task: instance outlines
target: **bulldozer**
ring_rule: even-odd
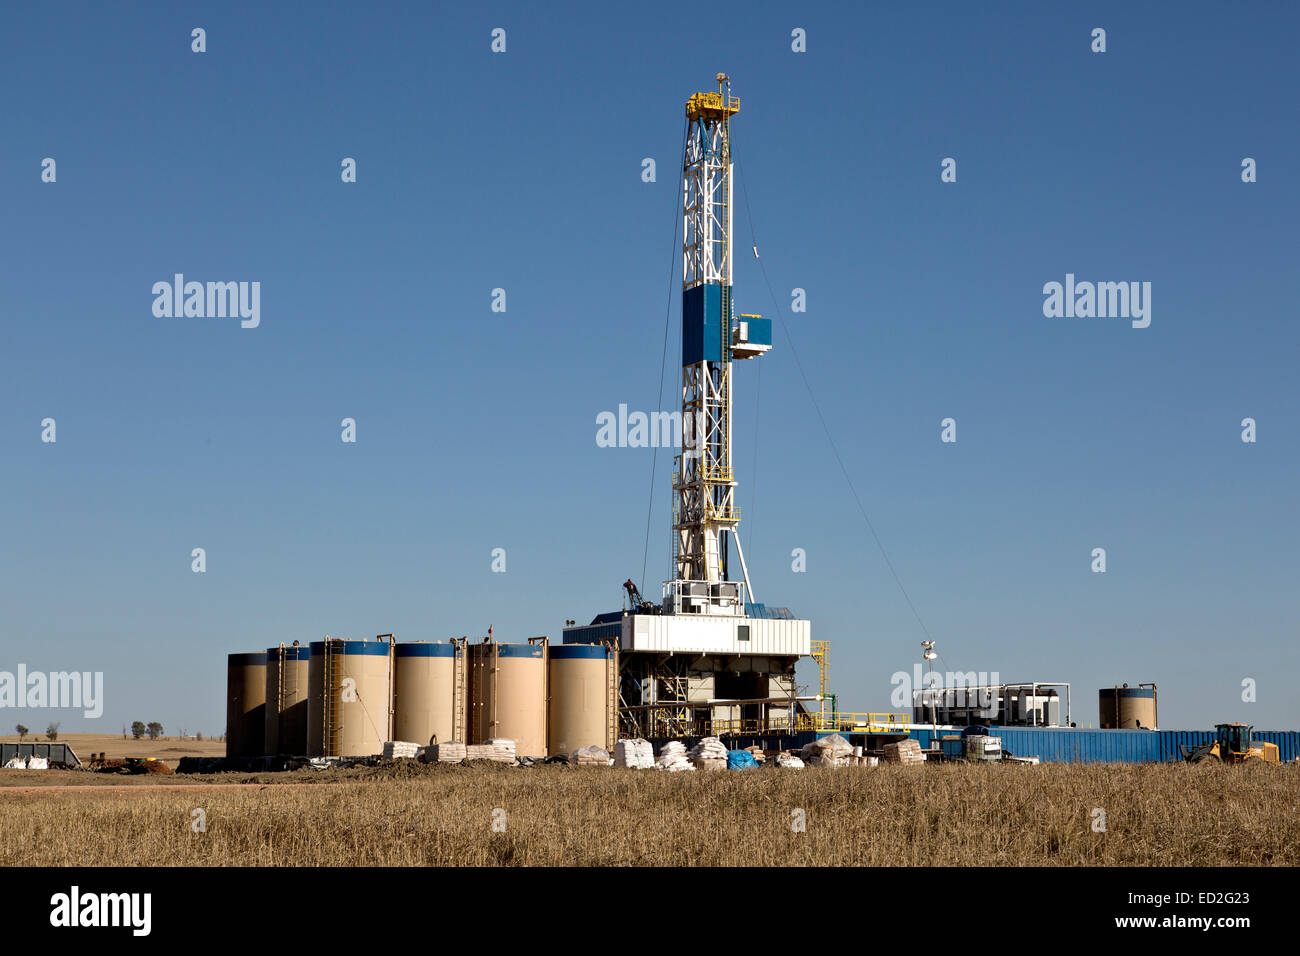
[[[1192,748],[1182,746],[1183,757],[1187,762],[1199,763],[1207,760],[1232,764],[1259,761],[1265,763],[1280,763],[1280,753],[1277,744],[1262,741],[1255,747],[1252,738],[1253,726],[1240,723],[1223,723],[1215,726],[1215,740],[1211,743]]]

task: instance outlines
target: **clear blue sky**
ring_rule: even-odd
[[[737,370],[735,428],[744,538],[757,598],[790,607],[831,643],[831,683],[848,710],[889,710],[890,675],[916,662],[923,635],[856,510],[779,325],[785,322],[851,477],[909,594],[950,668],[1073,682],[1076,721],[1095,722],[1098,686],[1156,680],[1166,728],[1242,718],[1262,729],[1300,726],[1297,632],[1296,223],[1300,216],[1295,5],[965,4],[740,5],[709,20],[699,6],[218,4],[11,6],[0,34],[0,85],[6,105],[0,149],[0,529],[0,669],[104,671],[105,716],[9,711],[3,722],[113,732],[133,718],[217,734],[224,727],[224,657],[286,641],[395,632],[401,639],[559,634],[563,622],[621,606],[620,582],[641,574],[652,451],[595,445],[599,411],[654,408],[658,396],[683,100],[727,70],[742,101],[734,142],[778,312],[752,258],[737,257],[737,306],[779,318],[772,355]],[[191,279],[260,281],[262,323],[153,317],[151,286],[179,271]],[[1065,278],[1152,282],[1152,322],[1044,318],[1042,286]],[[669,575],[668,455],[660,455],[646,590]],[[674,283],[666,408],[676,405],[678,293]],[[792,288],[807,289],[808,312],[789,315]],[[957,419],[958,443],[941,444],[939,421]],[[940,183],[942,158],[957,159],[958,183]],[[507,53],[489,52],[492,28],[507,29]],[[357,159],[358,182],[340,182],[342,157]],[[1108,573],[1090,572],[1092,548],[1107,549]],[[340,442],[342,418],[357,419],[357,444]],[[189,51],[194,26],[207,29],[207,53]],[[57,444],[39,441],[44,417],[57,419]],[[207,549],[207,573],[190,572],[193,547]],[[1258,443],[1239,440],[1245,416],[1258,421]],[[1240,182],[1245,156],[1257,159],[1258,183]],[[40,182],[42,158],[57,160],[57,183]],[[507,289],[507,313],[489,311],[494,287]],[[642,158],[657,159],[658,182],[641,182]],[[791,572],[791,549],[807,550],[807,573]],[[1107,29],[1107,53],[1089,51],[1096,26]],[[1242,679],[1258,681],[1257,703],[1241,702]],[[793,28],[807,30],[807,53],[791,52]],[[490,571],[495,547],[507,549],[507,573]]]

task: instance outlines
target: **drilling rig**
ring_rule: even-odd
[[[682,450],[674,459],[672,514],[672,578],[664,582],[660,605],[645,601],[629,579],[630,608],[595,616],[591,624],[564,629],[563,643],[611,643],[618,647],[620,731],[623,736],[661,737],[794,731],[801,708],[795,683],[795,663],[812,652],[810,621],[756,602],[738,532],[740,520],[732,451],[734,362],[760,357],[772,348],[772,321],[755,314],[736,313],[733,300],[733,175],[730,124],[741,108],[725,74],[718,73],[716,91],[697,92],[685,102],[687,130],[682,166],[681,432]],[[733,549],[741,576],[734,578],[730,560]]]

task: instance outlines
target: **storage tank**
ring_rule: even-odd
[[[410,642],[395,644],[393,675],[393,739],[428,745],[432,742],[465,741],[466,680],[463,651],[458,659],[458,647],[454,643]]]
[[[494,738],[509,738],[517,741],[516,753],[525,756],[547,756],[546,644],[517,644],[483,643],[470,646],[470,727],[468,743],[483,744]]]
[[[572,644],[549,648],[549,706],[548,747],[550,754],[568,754],[582,746],[595,745],[612,752],[616,741],[617,702],[616,698],[617,662],[611,648],[603,645]]]
[[[287,646],[283,645],[267,649],[265,692],[266,708],[264,754],[302,756],[307,754],[309,648],[301,645]]]
[[[1099,721],[1101,729],[1158,729],[1156,684],[1150,683],[1131,687],[1127,684],[1099,690]]]
[[[387,642],[332,639],[309,644],[309,679],[307,756],[369,756],[381,753],[385,741],[391,739],[391,644]]]
[[[262,756],[265,732],[267,656],[264,652],[228,654],[227,689],[226,757],[249,757]]]

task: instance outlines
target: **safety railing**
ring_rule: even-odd
[[[694,737],[736,735],[788,734],[793,732],[899,734],[907,734],[910,716],[902,713],[875,713],[799,714],[792,720],[786,716],[775,716],[764,719],[690,719],[686,713],[687,704],[680,702],[644,710],[630,709],[621,713],[624,731],[653,737]]]
[[[740,520],[741,510],[738,506],[719,506],[710,502],[706,504],[707,517],[712,520]]]
[[[906,733],[911,720],[909,714],[879,712],[881,713],[815,713],[798,715],[796,726],[800,731],[854,733]]]

